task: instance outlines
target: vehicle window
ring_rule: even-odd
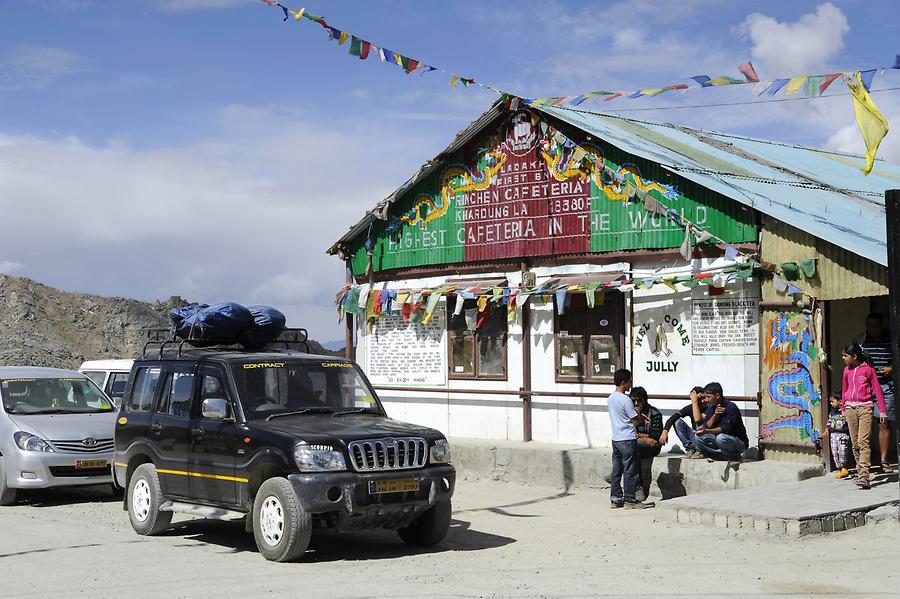
[[[171,390],[168,405],[168,414],[173,416],[190,417],[191,413],[191,403],[193,392],[194,375],[186,373],[174,373],[172,376]]]
[[[106,376],[106,371],[83,371],[82,373],[92,380],[98,387],[102,387],[104,383]]]
[[[133,387],[131,396],[127,408],[132,411],[150,411],[152,403],[160,377],[160,368],[142,368],[138,369]]]
[[[199,406],[202,406],[202,402],[206,399],[228,399],[226,394],[224,385],[219,377],[212,375],[205,375],[201,378],[199,393]],[[231,414],[231,409],[229,405],[229,414]]]
[[[7,413],[16,414],[96,413],[115,411],[115,407],[102,393],[96,385],[87,378],[71,378],[37,379],[12,379],[0,381],[0,393],[2,393],[4,408]]]
[[[128,378],[130,373],[126,372],[118,372],[114,373],[111,373],[107,386],[107,395],[114,399],[121,399],[124,395],[125,389],[127,385]]]
[[[340,362],[296,362],[279,362],[259,364],[242,364],[234,367],[234,373],[246,419],[263,419],[278,412],[288,412],[310,408],[320,408],[338,411],[361,409],[371,409],[381,413],[381,408],[376,399],[374,393],[353,365]]]

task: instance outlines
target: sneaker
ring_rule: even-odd
[[[685,455],[689,459],[703,459],[705,456],[701,453],[695,450],[691,450]]]
[[[842,479],[848,477],[850,473],[849,472],[846,468],[841,468],[841,469],[835,472],[834,477],[837,479]]]
[[[896,468],[892,465],[886,462],[885,461],[882,465],[882,472],[885,474],[893,474],[897,472]]]
[[[643,509],[652,508],[656,505],[652,502],[624,502],[624,509]]]
[[[856,485],[862,490],[867,490],[871,489],[871,484],[869,480],[867,479],[859,479],[856,481]]]
[[[615,509],[622,508],[624,504],[624,502],[622,503],[611,501],[610,505],[610,509]]]

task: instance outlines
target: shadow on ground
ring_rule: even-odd
[[[81,504],[86,503],[104,503],[122,500],[120,495],[114,494],[110,484],[79,487],[64,487],[35,490],[18,490],[16,506],[29,506],[39,508]]]
[[[476,551],[500,547],[516,542],[513,538],[505,537],[471,529],[469,521],[453,519],[447,536],[443,542],[433,547],[422,548],[406,545],[395,531],[378,530],[338,533],[328,529],[314,529],[309,549],[305,555],[302,563],[320,563],[324,562],[391,559],[411,555],[440,553],[448,551]],[[188,542],[174,544],[175,547],[189,548],[205,546],[218,546],[224,549],[221,553],[258,553],[252,534],[245,531],[243,522],[224,522],[216,520],[196,519],[176,523],[160,536],[171,537],[181,537]]]

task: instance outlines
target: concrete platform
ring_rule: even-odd
[[[567,490],[575,488],[605,488],[611,469],[611,449],[535,443],[490,441],[452,438],[450,442],[459,480],[490,480],[561,488]],[[686,459],[683,454],[663,454],[653,460],[650,496],[663,499],[708,492],[739,489],[781,482],[795,482],[823,475],[822,466],[768,461],[745,462],[740,464]]]
[[[663,517],[679,524],[712,526],[717,528],[750,530],[782,536],[796,537],[841,531],[863,526],[873,521],[897,520],[897,506],[900,502],[900,488],[896,475],[874,477],[872,490],[862,491],[850,480],[837,480],[830,476],[799,482],[781,483],[745,488],[728,493],[716,492],[696,494],[657,503],[657,510]]]

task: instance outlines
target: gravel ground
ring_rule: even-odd
[[[119,500],[112,498],[103,487],[27,494],[17,506],[0,508],[0,573],[3,597],[262,597],[447,597],[750,596],[900,596],[896,570],[900,559],[900,526],[892,522],[822,537],[787,540],[757,534],[668,524],[654,511],[610,511],[604,492],[562,493],[558,490],[487,482],[464,482],[457,491],[452,529],[443,545],[428,551],[410,549],[389,531],[337,535],[324,530],[315,535],[305,561],[294,565],[265,562],[241,524],[176,517],[171,531],[161,537],[140,537],[133,532]]]

